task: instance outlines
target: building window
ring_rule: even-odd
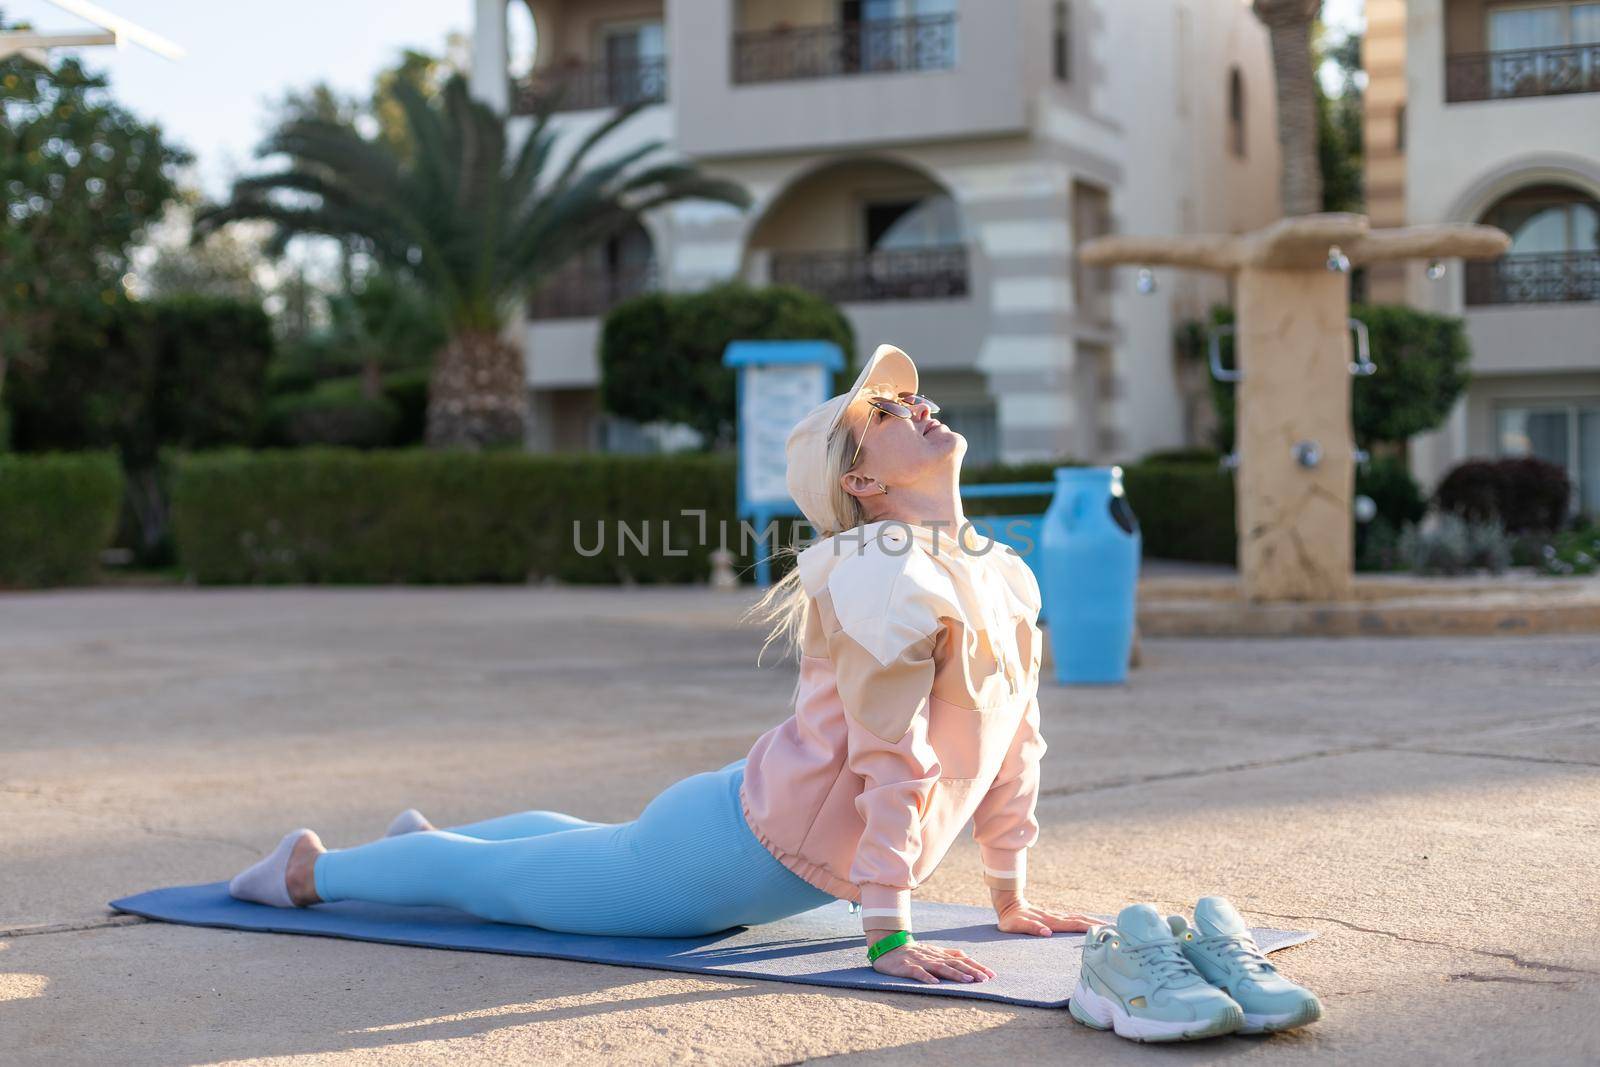
[[[901,200],[867,202],[863,207],[864,250],[869,251],[944,247],[961,243],[964,236],[959,212],[953,199],[943,192],[926,196]]]
[[[1502,198],[1480,220],[1508,232],[1513,241],[1507,254],[1495,260],[1465,264],[1465,298],[1468,305],[1501,304],[1535,304],[1600,301],[1600,202],[1580,190],[1558,185],[1542,185],[1525,188]]]
[[[1593,516],[1600,513],[1600,398],[1576,402],[1501,406],[1496,413],[1497,452],[1503,456],[1534,456],[1560,466],[1566,470],[1574,486],[1574,504],[1580,512]]]
[[[1237,67],[1232,67],[1229,72],[1228,89],[1228,118],[1230,151],[1237,157],[1244,158],[1246,150],[1245,111],[1244,89],[1241,70]]]
[[[1575,2],[1497,4],[1487,9],[1483,22],[1486,51],[1459,52],[1447,55],[1446,100],[1456,102],[1600,91],[1600,1],[1582,0]]]
[[[1395,146],[1397,151],[1404,152],[1406,144],[1406,107],[1403,103],[1397,106],[1396,113]]]
[[[1071,67],[1071,6],[1066,0],[1059,0],[1053,6],[1053,24],[1052,47],[1053,69],[1055,80],[1065,83],[1070,81]]]
[[[612,105],[622,106],[645,100],[661,99],[662,93],[661,83],[666,51],[664,27],[661,22],[605,23],[599,28],[608,94]]]

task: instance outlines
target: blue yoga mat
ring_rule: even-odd
[[[609,937],[568,934],[480,920],[453,909],[341,902],[302,909],[281,909],[232,899],[224,882],[154,890],[110,902],[116,910],[167,922],[261,932],[309,935],[452,950],[477,951],[839,987],[966,997],[1041,1007],[1065,1007],[1079,969],[1083,935],[1057,934],[1047,938],[999,933],[991,910],[974,906],[914,901],[913,920],[919,937],[941,945],[960,947],[995,971],[995,979],[971,984],[943,982],[933,985],[880,974],[865,964],[859,919],[840,901],[773,923],[690,938]],[[1253,931],[1260,948],[1269,952],[1308,941],[1315,933],[1257,928]]]

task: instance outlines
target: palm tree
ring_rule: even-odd
[[[1320,11],[1322,0],[1253,0],[1252,11],[1269,29],[1275,75],[1278,133],[1282,157],[1280,181],[1284,216],[1306,215],[1322,210],[1321,176],[1319,171],[1317,93],[1313,81],[1311,31]]]
[[[415,149],[405,157],[383,140],[364,138],[349,124],[304,115],[285,122],[258,148],[258,156],[287,156],[285,169],[236,181],[230,201],[197,218],[197,238],[238,219],[263,219],[277,223],[285,234],[319,234],[354,242],[380,266],[408,276],[436,306],[449,338],[436,356],[429,392],[426,441],[434,447],[481,447],[522,442],[528,405],[522,350],[503,336],[516,306],[574,254],[633,225],[644,212],[671,202],[697,198],[748,207],[749,197],[741,186],[704,175],[691,163],[646,161],[663,146],[654,140],[590,166],[589,154],[645,104],[619,109],[579,143],[557,171],[551,164],[556,140],[548,101],[535,115],[531,132],[515,153],[508,146],[505,119],[470,95],[462,77],[451,78],[433,104],[404,80],[394,87]]]

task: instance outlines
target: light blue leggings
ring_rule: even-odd
[[[554,811],[531,811],[446,830],[406,834],[319,856],[314,869],[317,893],[324,901],[357,900],[390,904],[450,906],[486,919],[573,933],[644,936],[692,936],[784,918],[836,899],[790,872],[763,847],[743,818],[738,795],[745,761],[740,760],[717,771],[697,774],[673,784],[651,801],[635,821],[617,824],[592,823]]]

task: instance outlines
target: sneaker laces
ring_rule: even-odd
[[[1148,971],[1155,981],[1158,988],[1166,986],[1176,987],[1193,983],[1179,979],[1202,979],[1198,971],[1184,955],[1175,940],[1166,940],[1139,944],[1122,943],[1124,951],[1139,962],[1140,966]]]
[[[1275,971],[1274,967],[1264,956],[1251,938],[1239,935],[1220,935],[1206,940],[1231,962],[1237,965],[1250,974],[1269,973]]]

